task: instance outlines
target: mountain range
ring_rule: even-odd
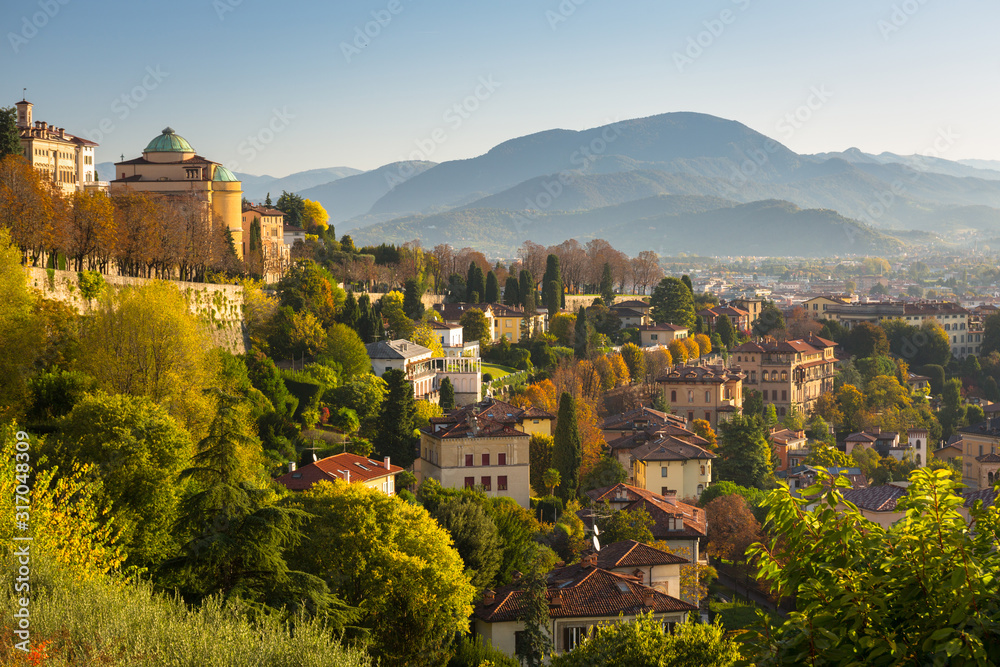
[[[623,121],[581,131],[549,130],[506,141],[477,157],[440,163],[422,162],[393,163],[368,172],[341,168],[305,171],[279,179],[242,176],[246,193],[269,188],[274,200],[283,188],[324,204],[339,232],[350,231],[358,244],[420,240],[428,247],[444,241],[458,247],[469,245],[493,255],[511,257],[525,239],[546,244],[603,237],[626,253],[655,248],[662,256],[683,252],[713,255],[859,255],[890,252],[914,244],[1000,237],[1000,162],[977,160],[954,161],[921,155],[871,154],[852,148],[839,153],[800,154],[738,122],[703,114],[681,112]]]

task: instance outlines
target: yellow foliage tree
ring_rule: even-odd
[[[444,357],[443,346],[439,338],[426,321],[415,328],[409,339],[410,341],[427,348],[432,351],[432,357]]]
[[[687,362],[689,358],[689,350],[682,340],[674,340],[669,345],[669,352],[674,364],[683,364]]]
[[[529,385],[522,392],[515,397],[517,407],[534,407],[548,412],[555,415],[558,409],[557,405],[558,393],[553,381],[546,379]]]
[[[706,334],[697,334],[693,337],[699,347],[701,357],[706,356],[712,352],[712,347],[711,340]]]
[[[610,355],[609,359],[617,381],[615,386],[623,386],[629,384],[632,379],[630,375],[629,368],[620,352]]]
[[[329,219],[329,215],[322,205],[318,202],[306,199],[304,203],[302,218],[303,226],[306,230],[314,233],[318,230],[327,230]]]
[[[214,405],[204,391],[215,385],[217,369],[206,328],[190,310],[184,297],[176,286],[168,282],[155,281],[140,287],[107,292],[81,329],[79,366],[97,380],[100,387],[110,393],[146,396],[163,405],[194,437],[199,437],[214,413]]]
[[[688,359],[693,360],[699,358],[701,354],[701,348],[697,341],[693,337],[689,337],[682,340],[688,352]]]
[[[9,155],[0,160],[0,226],[9,230],[14,241],[32,265],[36,265],[42,253],[52,248],[55,242],[53,227],[54,212],[52,191],[42,182],[40,174],[21,155]]]

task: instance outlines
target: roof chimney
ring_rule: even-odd
[[[490,606],[494,604],[495,600],[495,592],[492,590],[488,590],[484,592],[483,599],[483,604],[486,606]]]
[[[384,466],[388,472],[389,469],[390,471],[390,457],[385,455],[384,460]]]
[[[654,607],[655,597],[653,591],[646,591],[643,597],[643,602],[646,607]]]
[[[296,463],[294,462],[290,462],[287,464],[287,468],[289,473],[294,472],[296,471],[297,467]]]

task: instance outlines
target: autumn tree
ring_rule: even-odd
[[[491,340],[492,335],[489,322],[482,310],[475,308],[471,308],[464,311],[458,323],[463,327],[463,340],[467,342],[478,341],[485,344]]]
[[[445,356],[442,344],[440,339],[428,323],[424,322],[415,327],[409,338],[410,341],[427,348],[431,350],[433,357],[443,357]]]
[[[630,378],[634,381],[640,381],[646,377],[646,360],[642,350],[639,346],[633,343],[627,343],[621,347],[620,353],[621,357],[628,368]]]
[[[747,549],[762,538],[760,526],[743,497],[738,494],[728,494],[716,498],[705,505],[706,516],[709,528],[709,555],[731,561],[746,562]]]
[[[0,227],[8,230],[11,239],[21,251],[21,257],[35,266],[46,251],[50,253],[62,244],[55,230],[56,205],[58,198],[50,187],[43,183],[40,175],[27,160],[23,158],[18,150],[18,155],[8,155],[0,158]]]
[[[316,201],[305,199],[307,200],[303,200],[301,225],[308,233],[317,234],[322,237],[331,237],[336,245],[335,233],[329,226],[329,215],[322,205]]]
[[[700,437],[708,441],[706,448],[713,451],[717,448],[717,436],[715,432],[708,421],[699,419],[692,422],[692,431]]]
[[[680,338],[671,341],[668,347],[670,355],[675,364],[685,364],[689,358],[689,349]]]

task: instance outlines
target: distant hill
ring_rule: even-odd
[[[918,171],[943,174],[952,176],[980,178],[988,180],[1000,180],[1000,162],[972,160],[951,161],[943,158],[920,155],[905,156],[887,152],[876,155],[863,152],[856,148],[851,148],[839,153],[822,153],[808,156],[820,160],[839,158],[852,163],[883,164],[902,164]]]
[[[437,163],[417,161],[407,161],[389,164],[370,171],[353,175],[328,183],[296,191],[299,196],[320,202],[330,215],[331,220],[336,226],[338,232],[351,230],[360,225],[350,219],[367,214],[373,204],[399,184],[433,167]]]
[[[883,253],[901,249],[905,244],[876,230],[828,210],[803,210],[792,203],[774,200],[740,204],[716,198],[664,195],[595,210],[571,213],[538,213],[528,216],[522,212],[494,209],[464,209],[426,216],[408,216],[354,231],[357,243],[399,242],[419,237],[427,247],[450,242],[454,247],[471,246],[493,255],[511,257],[526,239],[545,244],[558,243],[571,236],[582,242],[592,238],[606,238],[616,247],[632,255],[651,249],[664,256],[684,252],[704,255],[819,256]]]

